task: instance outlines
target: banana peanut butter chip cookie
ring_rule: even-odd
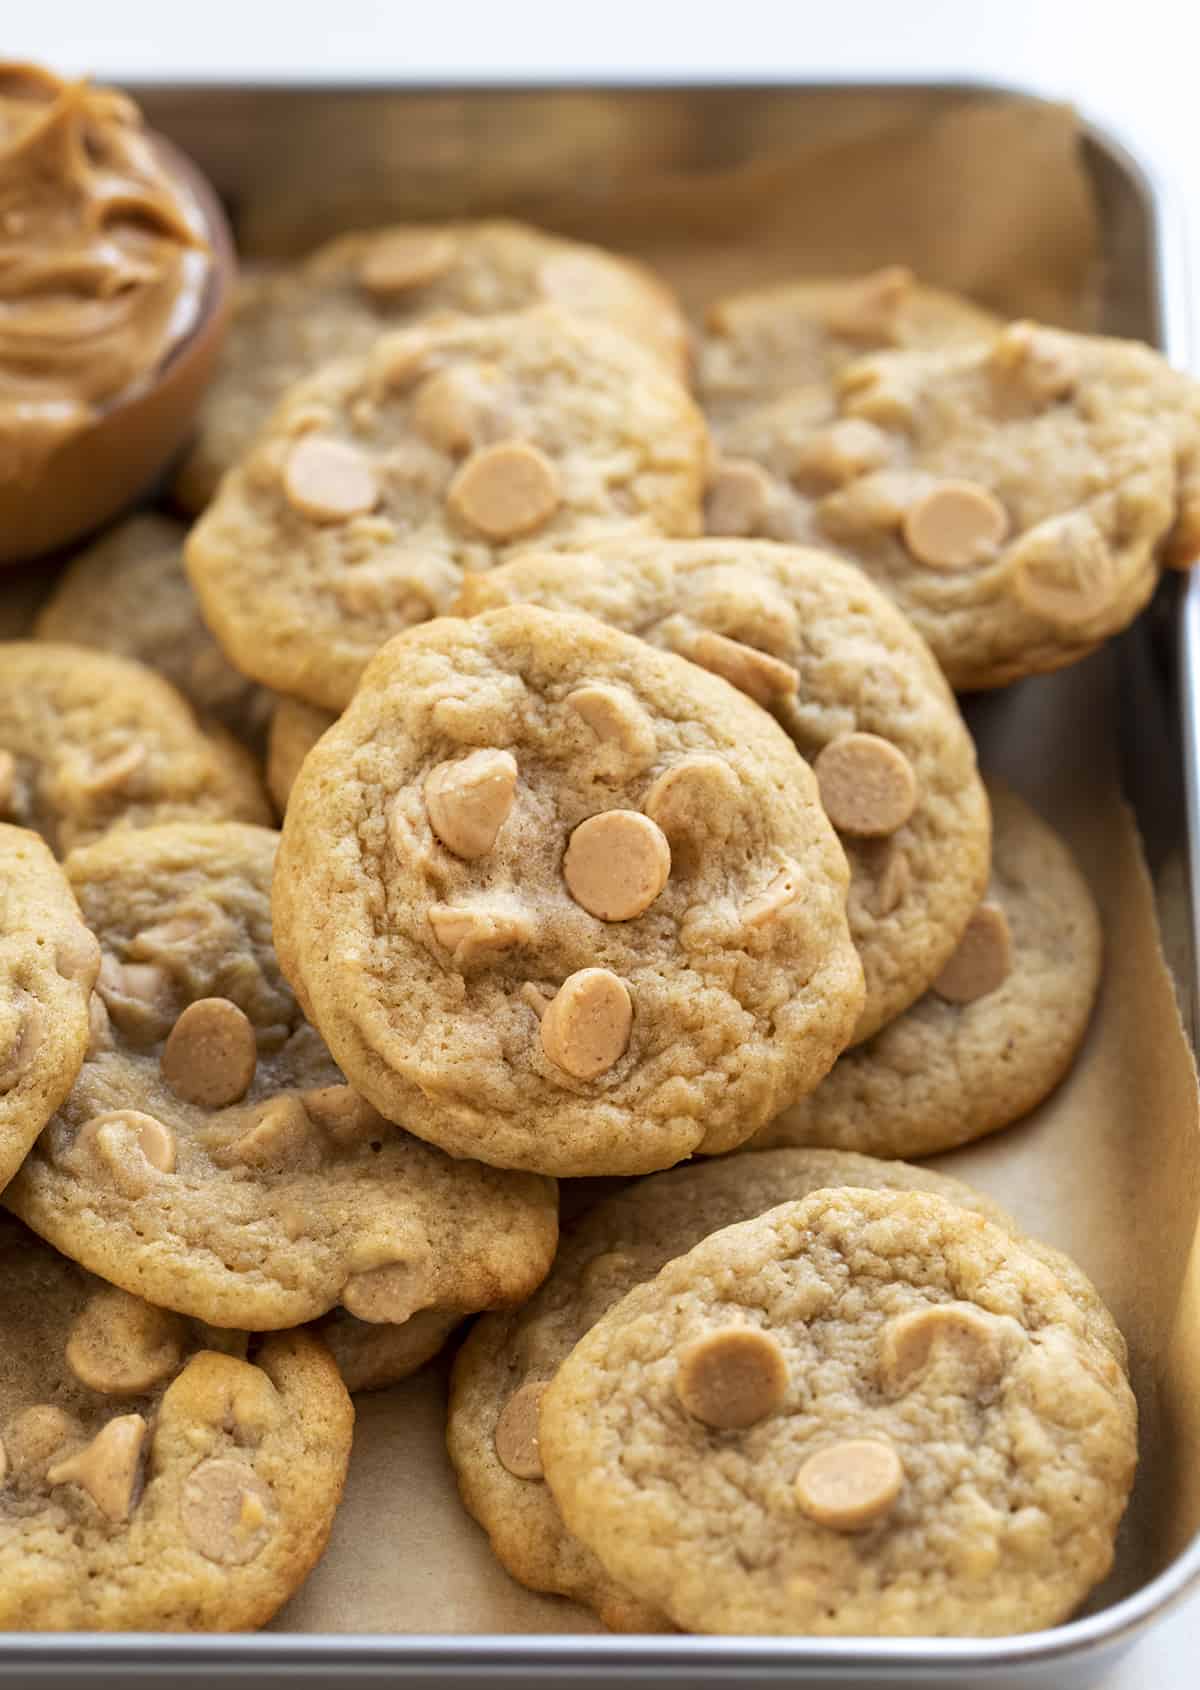
[[[557,1232],[556,1192],[552,1181],[455,1161],[391,1124],[347,1086],[280,975],[271,941],[269,898],[277,836],[269,830],[230,825],[165,827],[107,839],[71,855],[65,870],[104,952],[93,1010],[92,1045],[74,1088],[39,1140],[5,1199],[28,1223],[65,1253],[125,1290],[212,1324],[270,1330],[317,1318],[339,1303],[365,1323],[400,1326],[420,1313],[448,1316],[519,1300],[540,1283],[552,1260]]]
[[[271,716],[267,742],[266,777],[267,788],[279,815],[283,815],[298,771],[306,756],[326,729],[336,720],[335,714],[290,698],[281,697],[277,701]]]
[[[201,1326],[93,1278],[6,1217],[0,1223],[4,1347],[0,1367],[0,1622],[6,1630],[241,1631],[264,1623],[297,1588],[323,1552],[348,1469],[354,1412],[328,1351],[304,1332],[273,1335],[251,1354],[245,1334]]]
[[[643,349],[615,331],[547,306],[509,317],[441,321],[384,336],[364,354],[323,368],[288,394],[189,537],[186,560],[207,620],[237,668],[282,692],[337,711],[346,704],[366,662],[389,635],[450,609],[465,572],[487,569],[523,546],[609,532],[697,534],[707,445],[703,421],[682,385]]]
[[[269,819],[265,797],[242,749],[202,732],[188,704],[166,681],[138,662],[69,645],[32,641],[0,644],[0,820],[38,831],[59,856],[113,828],[139,828],[161,822],[228,818],[258,822]]]
[[[184,525],[148,510],[127,518],[71,561],[36,620],[36,638],[82,645],[137,659],[166,677],[204,718],[218,721],[254,748],[262,744],[271,707],[270,694],[232,669],[201,618],[199,606],[183,568]]]
[[[903,266],[889,266],[858,277],[803,280],[744,291],[715,301],[708,310],[697,358],[697,389],[720,442],[723,427],[740,416],[799,389],[829,389],[846,367],[869,351],[949,347],[974,341],[1000,327],[996,317],[960,296],[922,284]],[[714,506],[737,499],[733,486],[749,487],[753,468],[735,462],[719,466],[709,498]],[[717,532],[739,532],[725,526]]]
[[[840,836],[852,870],[848,920],[866,975],[867,997],[855,1037],[863,1040],[912,1004],[947,963],[987,883],[990,823],[972,742],[944,678],[923,642],[883,592],[855,568],[824,553],[765,542],[712,540],[611,542],[561,555],[533,553],[466,581],[459,605],[465,613],[520,601],[590,614],[679,654],[725,678],[772,713],[813,767],[824,811]]]
[[[349,1080],[384,1113],[455,1154],[558,1174],[640,1173],[741,1143],[778,1098],[810,1090],[848,1040],[862,1007],[862,972],[846,926],[846,861],[818,803],[815,779],[775,722],[721,679],[599,622],[521,605],[412,630],[390,642],[369,667],[349,708],[306,759],[290,798],[274,891],[280,961]]]
[[[100,962],[100,946],[84,924],[68,882],[43,841],[32,832],[0,823],[0,1189],[11,1178],[40,1131],[67,1095],[80,1069],[89,1039],[89,1000]]]
[[[681,379],[688,373],[687,330],[679,308],[666,286],[644,267],[596,247],[574,242],[508,220],[472,223],[394,226],[338,237],[297,265],[243,278],[222,361],[202,409],[198,437],[177,478],[176,493],[188,508],[199,511],[212,495],[222,474],[246,451],[285,391],[320,365],[342,356],[364,354],[382,333],[447,311],[485,318],[550,302],[595,323],[612,325],[640,343]]]
[[[929,1192],[829,1188],[712,1235],[610,1308],[563,1359],[540,1401],[536,1444],[546,1481],[568,1529],[596,1555],[610,1577],[683,1628],[701,1632],[836,1635],[990,1635],[1033,1630],[1065,1620],[1109,1568],[1136,1461],[1136,1405],[1118,1358],[1050,1264],[991,1221]]]
[[[625,1294],[716,1231],[831,1186],[932,1192],[1020,1237],[1016,1223],[995,1204],[963,1183],[923,1168],[843,1152],[788,1150],[752,1153],[681,1167],[639,1182],[596,1207],[566,1233],[550,1277],[522,1310],[485,1316],[475,1325],[455,1360],[447,1440],[464,1504],[488,1533],[493,1550],[512,1575],[530,1587],[571,1597],[596,1610],[611,1629],[636,1632],[667,1629],[670,1622],[635,1592],[613,1581],[592,1552],[568,1531],[544,1478],[539,1444],[540,1404],[556,1371],[583,1335]],[[775,1335],[746,1324],[703,1336],[687,1350],[676,1390],[689,1413],[702,1420],[753,1423],[769,1403],[779,1407],[787,1378],[782,1347]],[[1046,1262],[1077,1302],[1098,1341],[1124,1366],[1123,1340],[1088,1280],[1067,1256],[1026,1239],[1023,1246]]]
[[[1099,916],[1087,884],[1060,838],[1011,791],[994,783],[988,786],[995,826],[991,883],[952,957],[919,1002],[864,1044],[844,1056],[817,1090],[786,1111],[757,1137],[760,1144],[837,1146],[883,1156],[919,1156],[940,1152],[997,1130],[1029,1113],[1066,1075],[1084,1036],[1101,977],[1102,939]]]
[[[1131,621],[1152,594],[1162,561],[1184,550],[1200,519],[1200,438],[1195,387],[1146,346],[1017,322],[969,344],[867,355],[842,370],[833,389],[800,388],[734,420],[722,433],[723,452],[757,472],[761,498],[732,531],[831,547],[855,560],[891,594],[929,643],[952,684],[960,690],[995,686],[1075,661]],[[720,517],[717,495],[710,495],[709,526],[732,527]]]

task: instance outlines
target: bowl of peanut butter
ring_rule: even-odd
[[[116,514],[146,488],[184,439],[215,362],[228,320],[235,270],[232,242],[218,199],[205,178],[177,149],[145,128],[138,106],[124,94],[24,64],[0,63],[0,565],[37,556],[78,538]]]

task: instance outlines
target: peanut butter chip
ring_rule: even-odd
[[[144,744],[135,742],[126,745],[106,758],[92,761],[79,778],[79,788],[91,798],[101,798],[127,788],[145,765],[148,753]]]
[[[763,892],[745,903],[742,908],[741,917],[743,926],[754,928],[764,925],[800,897],[802,885],[801,870],[794,864],[776,875]]]
[[[878,918],[883,918],[892,913],[906,898],[911,888],[911,871],[906,852],[894,846],[889,849],[886,860],[875,884],[871,901],[871,911]]]
[[[640,915],[654,902],[667,883],[671,864],[670,847],[663,832],[652,819],[636,811],[612,810],[588,818],[573,830],[563,864],[563,875],[572,897],[591,914],[606,921],[624,921]]]
[[[454,854],[468,861],[484,856],[493,848],[498,834],[511,809],[516,789],[517,763],[510,751],[478,750],[461,759],[440,764],[431,771],[424,784],[424,801],[434,835]]]
[[[186,1329],[181,1316],[155,1307],[122,1290],[108,1286],[93,1295],[73,1325],[64,1350],[68,1366],[83,1385],[105,1394],[138,1395],[175,1373],[182,1357]]]
[[[457,966],[465,965],[481,954],[504,951],[533,938],[534,925],[529,913],[518,908],[482,903],[468,906],[432,904],[427,915],[437,944],[450,953]]]
[[[815,1522],[840,1531],[853,1532],[869,1528],[889,1510],[899,1494],[905,1473],[893,1445],[877,1439],[851,1439],[831,1445],[809,1457],[802,1465],[795,1482],[797,1500],[802,1511]]]
[[[758,533],[767,514],[771,490],[770,481],[760,466],[751,460],[723,459],[717,466],[709,485],[705,505],[705,531],[711,535],[743,537]]]
[[[170,1130],[154,1117],[136,1110],[118,1110],[91,1118],[80,1130],[75,1145],[76,1152],[96,1155],[104,1165],[117,1186],[126,1196],[143,1196],[153,1183],[154,1173],[172,1173],[176,1165],[176,1141]]]
[[[1012,940],[1006,911],[992,902],[980,904],[972,916],[956,950],[933,983],[933,990],[949,1002],[962,1004],[969,1003],[994,991],[1007,979],[1012,967]]]
[[[743,643],[711,631],[705,631],[695,638],[682,653],[692,661],[725,679],[760,704],[768,706],[777,699],[795,694],[798,688],[798,675],[794,667]]]
[[[1019,602],[1030,612],[1056,626],[1070,631],[1107,608],[1117,593],[1119,582],[1117,562],[1103,535],[1086,512],[1073,512],[1038,525],[1019,540],[1011,551],[1013,589]]]
[[[58,942],[55,955],[56,970],[63,978],[74,981],[90,989],[96,979],[100,961],[100,946],[91,931],[81,925],[67,932]]]
[[[457,242],[449,232],[415,230],[398,232],[374,244],[364,258],[359,269],[359,282],[369,292],[382,296],[406,292],[427,285],[446,273],[454,264],[457,254]]]
[[[389,1129],[382,1116],[363,1098],[347,1085],[332,1085],[311,1090],[302,1094],[301,1100],[309,1117],[339,1146],[356,1146]]]
[[[973,1382],[982,1386],[992,1383],[1002,1372],[1004,1363],[993,1320],[969,1303],[950,1303],[915,1309],[891,1319],[884,1327],[880,1338],[879,1369],[881,1382],[891,1394],[901,1394],[913,1386],[936,1354],[946,1354],[969,1371]]]
[[[1041,403],[1051,403],[1067,396],[1078,382],[1080,371],[1077,349],[1068,338],[1053,331],[1026,321],[1018,321],[1008,325],[998,333],[991,352],[991,361],[995,369],[1015,379],[1031,399]]]
[[[1004,508],[987,489],[970,482],[946,480],[921,495],[908,510],[901,525],[905,544],[914,557],[931,567],[946,569],[968,568],[993,556],[1008,531],[1008,517]]]
[[[627,986],[610,970],[592,967],[578,971],[567,978],[541,1017],[541,1039],[548,1060],[576,1079],[592,1080],[613,1066],[628,1046],[632,1025],[632,1003]]]
[[[434,447],[451,455],[465,454],[478,443],[480,434],[495,409],[500,373],[493,367],[467,366],[447,367],[429,376],[414,395],[412,417],[414,427]]]
[[[900,313],[911,293],[914,279],[911,271],[904,266],[888,266],[859,279],[846,287],[840,297],[829,307],[826,320],[831,331],[841,337],[893,344],[899,339]]]
[[[721,837],[740,792],[738,777],[727,762],[715,754],[700,753],[684,759],[669,768],[655,780],[646,795],[643,805],[644,813],[657,823],[674,847],[698,833]]]
[[[249,1562],[262,1552],[272,1535],[277,1510],[271,1488],[242,1462],[218,1457],[200,1463],[184,1483],[180,1512],[185,1535],[190,1545],[206,1558],[219,1564],[238,1565]]]
[[[455,515],[491,540],[501,542],[532,532],[544,525],[556,511],[560,502],[559,477],[554,463],[534,445],[519,441],[506,441],[477,450],[458,471],[447,492],[447,502]]]
[[[297,511],[316,522],[340,522],[372,510],[378,501],[378,488],[370,464],[356,448],[335,439],[312,434],[301,438],[288,454],[283,471],[283,486],[288,500]]]
[[[823,809],[836,830],[860,837],[881,837],[895,832],[910,819],[917,801],[917,779],[905,754],[887,740],[871,733],[851,732],[832,741],[823,748],[813,764]]]
[[[635,699],[622,688],[605,684],[593,684],[577,688],[567,696],[566,703],[582,720],[602,744],[615,746],[635,758],[649,761],[653,755],[656,743],[654,729],[646,713]]]
[[[290,1093],[270,1099],[264,1106],[253,1124],[232,1142],[211,1153],[219,1166],[230,1167],[235,1165],[282,1170],[296,1165],[313,1139],[312,1122],[301,1098]]]
[[[151,1043],[166,1033],[171,1016],[171,987],[165,971],[157,964],[121,963],[109,952],[102,956],[96,986],[110,1016],[122,1033],[137,1043]]]
[[[220,1109],[244,1097],[253,1079],[257,1061],[257,1045],[254,1027],[244,1012],[228,999],[215,997],[196,1000],[183,1011],[168,1036],[161,1058],[162,1076],[182,1100],[204,1107]]]
[[[891,455],[891,448],[886,436],[873,423],[858,417],[847,417],[806,438],[797,449],[793,472],[795,479],[806,478],[842,486],[885,464]]]
[[[777,1410],[785,1398],[789,1374],[782,1348],[772,1334],[752,1327],[733,1326],[706,1335],[685,1346],[678,1355],[674,1389],[687,1412],[707,1425],[720,1430],[745,1429]]]
[[[110,1420],[86,1447],[47,1469],[46,1479],[51,1486],[72,1483],[85,1490],[106,1517],[115,1522],[126,1520],[131,1510],[139,1477],[141,1452],[147,1433],[147,1423],[140,1414],[130,1414]]]
[[[547,1382],[533,1382],[522,1385],[507,1401],[496,1424],[494,1440],[497,1457],[507,1471],[519,1479],[542,1479],[543,1469],[539,1447],[539,1418],[541,1402],[547,1388]]]
[[[347,1310],[361,1320],[373,1323],[401,1324],[421,1309],[430,1306],[431,1290],[429,1261],[420,1254],[416,1259],[396,1261],[351,1276],[342,1290],[341,1301]]]

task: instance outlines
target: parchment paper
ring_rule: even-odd
[[[1117,751],[1122,708],[1116,655],[1110,648],[1072,670],[978,700],[968,709],[985,768],[1005,775],[1070,841],[1102,907],[1106,937],[1105,983],[1085,1047],[1067,1082],[1026,1122],[937,1162],[1008,1204],[1031,1231],[1076,1255],[1108,1299],[1129,1341],[1141,1416],[1141,1466],[1114,1573],[1091,1606],[1115,1600],[1160,1570],[1200,1526],[1200,1139],[1195,1068],[1159,942],[1154,896],[1131,813],[1120,794]],[[571,204],[526,189],[508,208],[656,259],[694,305],[723,288],[801,271],[834,273],[896,259],[1003,308],[1078,323],[1092,318],[1104,282],[1110,321],[1119,314],[1097,266],[1096,223],[1069,113],[1057,108],[1015,111],[986,102],[947,111],[934,101],[900,117],[885,102],[848,124],[833,100],[799,147],[793,134],[746,137],[747,162],[697,174],[635,173],[617,203],[599,207],[584,185]],[[482,1533],[459,1507],[443,1445],[445,1359],[388,1393],[362,1398],[350,1486],[324,1565],[275,1622],[283,1630],[465,1632],[595,1631],[596,1621],[568,1603],[521,1590],[494,1563]]]

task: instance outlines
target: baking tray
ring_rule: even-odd
[[[583,234],[599,206],[620,206],[629,182],[658,168],[712,168],[749,159],[791,134],[845,134],[859,123],[898,123],[980,102],[1019,108],[1035,119],[1045,103],[1018,91],[977,85],[779,85],[612,87],[353,88],[142,85],[130,83],[152,123],[189,151],[214,179],[251,251],[297,251],[334,229],[388,216],[440,216],[505,210],[530,215],[548,195],[577,208]],[[1091,1682],[1200,1576],[1200,1532],[1159,1575],[1125,1598],[1048,1632],[996,1640],[848,1640],[680,1637],[328,1635],[197,1636],[27,1635],[0,1638],[0,1677],[20,1684],[193,1687],[213,1683],[284,1684],[569,1685],[581,1690],[628,1683],[689,1685],[690,1690],[790,1684],[869,1687],[918,1683],[986,1690],[1038,1685],[1068,1690]],[[1174,876],[1189,912],[1172,936],[1180,1000],[1195,1040],[1197,930],[1192,895],[1200,836],[1200,572],[1186,581],[1167,580],[1150,610],[1118,644],[1122,701],[1124,786],[1138,818],[1152,871]],[[1082,159],[1098,215],[1097,327],[1158,344],[1177,365],[1191,361],[1189,306],[1181,228],[1161,181],[1110,131],[1084,125]],[[804,216],[804,206],[784,204],[779,220]],[[1015,315],[1021,300],[1000,301]]]

